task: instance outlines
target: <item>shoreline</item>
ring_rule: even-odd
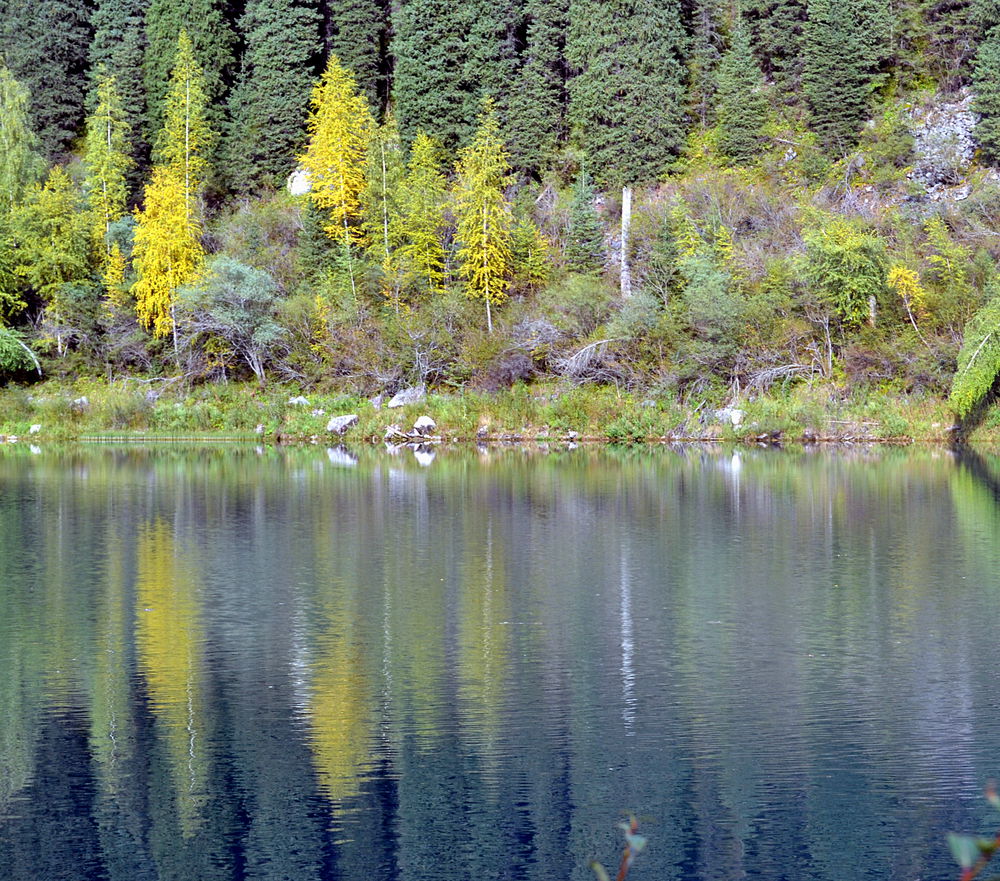
[[[783,394],[752,398],[679,401],[668,395],[622,391],[606,386],[523,385],[494,392],[469,391],[414,393],[415,400],[391,409],[383,396],[368,398],[348,392],[234,384],[163,390],[155,394],[139,383],[110,383],[91,379],[70,383],[54,381],[0,388],[0,443],[250,443],[272,445],[397,445],[430,443],[444,445],[602,444],[647,446],[730,443],[755,446],[812,445],[912,445],[957,446],[953,417],[942,399],[910,396],[886,390],[848,393],[833,385],[800,385]],[[1000,445],[1000,412],[989,412],[982,425],[961,440],[969,446]],[[340,419],[350,424],[330,429]]]

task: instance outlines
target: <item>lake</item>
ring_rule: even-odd
[[[854,449],[806,452],[718,449],[402,452],[225,447],[35,451],[22,444],[0,448],[0,877],[6,881],[213,881],[592,879],[591,858],[616,866],[622,843],[616,824],[633,813],[649,842],[630,879],[922,879],[958,877],[944,839],[947,831],[989,832],[1000,818],[982,799],[982,785],[1000,772],[1000,460],[938,450]]]

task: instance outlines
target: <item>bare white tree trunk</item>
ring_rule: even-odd
[[[628,238],[631,221],[632,203],[632,191],[630,186],[624,186],[622,192],[621,235],[620,280],[622,298],[628,299],[631,295],[631,277],[628,254]]]

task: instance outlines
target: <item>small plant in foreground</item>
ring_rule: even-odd
[[[972,881],[986,868],[1000,847],[1000,831],[992,838],[949,833],[948,842],[950,850],[962,869],[959,881]],[[995,782],[991,782],[986,785],[985,796],[991,805],[1000,811],[1000,797],[997,793]],[[987,881],[996,881],[1000,875],[994,875]]]
[[[647,842],[645,837],[637,833],[638,823],[635,817],[630,817],[628,821],[623,821],[617,825],[623,830],[625,841],[625,848],[622,855],[615,881],[624,881],[635,858],[643,849]],[[610,876],[601,863],[594,861],[590,864],[599,881],[610,881]]]

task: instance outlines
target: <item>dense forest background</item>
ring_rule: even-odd
[[[310,0],[97,0],[2,0],[0,91],[0,379],[34,375],[178,376],[194,382],[243,377],[372,393],[412,384],[493,389],[541,378],[614,384],[682,399],[694,393],[725,398],[820,381],[844,395],[874,385],[909,395],[945,395],[961,416],[982,400],[1000,369],[1000,302],[996,280],[1000,195],[1000,3],[995,0],[615,0],[410,0],[400,3]]]

